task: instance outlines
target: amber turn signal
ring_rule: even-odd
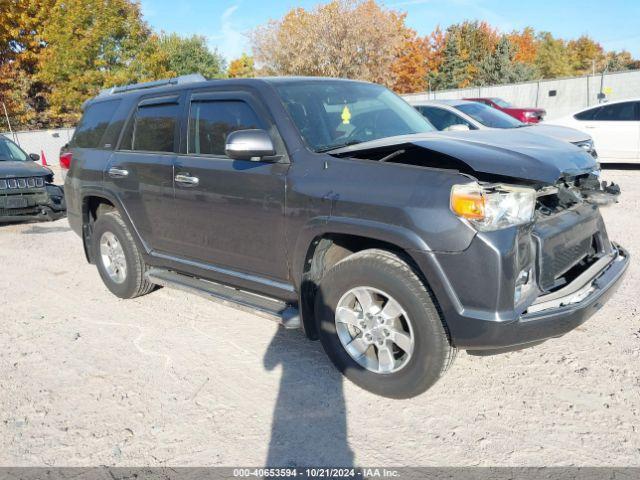
[[[476,185],[471,184],[469,185],[454,185],[451,191],[451,210],[458,216],[471,220],[482,220],[485,216],[485,199],[483,193]]]

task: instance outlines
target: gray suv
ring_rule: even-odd
[[[586,321],[612,295],[628,265],[629,253],[609,240],[598,207],[615,201],[620,189],[600,181],[596,160],[582,149],[552,138],[500,131],[436,133],[427,120],[394,93],[376,84],[334,79],[302,78],[241,79],[206,81],[197,75],[172,80],[114,88],[89,101],[67,153],[70,168],[65,182],[69,223],[82,239],[88,261],[95,264],[107,288],[120,298],[133,298],[163,286],[177,287],[279,320],[285,327],[302,328],[310,339],[318,339],[337,368],[358,385],[377,394],[397,398],[413,397],[433,385],[451,364],[459,348],[480,356],[522,348],[562,335]]]

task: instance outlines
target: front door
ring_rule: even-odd
[[[288,269],[284,243],[284,206],[287,163],[232,160],[225,155],[226,135],[235,130],[262,128],[277,136],[274,126],[256,99],[249,92],[225,93],[195,93],[190,95],[188,108],[185,152],[177,157],[175,167],[175,226],[172,249],[178,257],[237,272],[284,280],[288,278]]]

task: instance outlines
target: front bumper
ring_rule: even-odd
[[[488,354],[511,350],[536,344],[550,338],[561,336],[587,321],[591,316],[603,306],[616,290],[629,264],[629,254],[624,248],[614,245],[606,265],[600,264],[598,271],[590,271],[588,278],[582,277],[576,279],[555,295],[540,296],[524,311],[500,311],[490,315],[488,312],[465,308],[458,302],[441,301],[452,297],[452,285],[447,282],[429,282],[439,301],[452,343],[458,348],[474,351],[482,351]],[[433,269],[433,263],[426,257],[422,257],[418,262],[428,278],[445,277],[443,270],[438,271]],[[564,297],[561,292],[568,292]]]
[[[564,288],[574,291],[564,296],[557,296],[552,300],[546,300],[550,295],[542,296],[524,313],[514,322],[485,322],[482,329],[468,348],[472,351],[474,345],[483,350],[535,344],[550,338],[562,336],[585,322],[604,305],[615,292],[629,264],[629,253],[621,247],[616,246],[615,253],[607,264],[590,278],[584,280],[579,289],[571,284]]]
[[[45,187],[36,191],[26,191],[16,194],[0,196],[0,223],[28,221],[40,220],[47,221],[51,221],[63,218],[66,214],[66,205],[63,191],[61,187],[56,185],[48,184]]]

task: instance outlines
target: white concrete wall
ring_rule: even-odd
[[[597,96],[601,89],[601,83],[604,92],[609,92],[605,98],[610,101],[619,100],[629,98],[640,97],[640,71],[610,73],[605,75],[588,76],[560,79],[544,80],[524,83],[453,90],[447,90],[404,95],[408,99],[420,100],[433,99],[456,99],[468,97],[499,97],[519,107],[537,107],[544,108],[547,112],[546,120],[549,120],[567,115],[586,107],[600,103]],[[548,96],[551,90],[556,90],[556,96]]]

